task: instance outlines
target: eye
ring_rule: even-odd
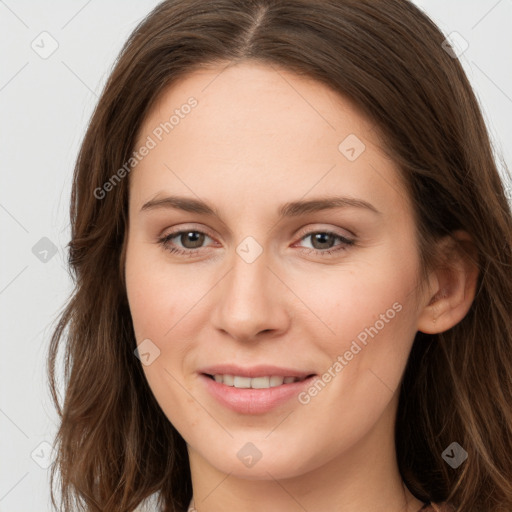
[[[355,244],[355,240],[350,239],[331,231],[313,231],[308,233],[300,238],[303,241],[311,237],[312,248],[301,248],[309,254],[313,253],[323,256],[328,256],[343,250],[347,250],[348,247]],[[334,246],[333,244],[336,240],[340,240],[342,242]]]
[[[192,229],[184,230],[172,232],[159,239],[158,242],[167,250],[172,253],[191,255],[196,254],[204,242],[205,238],[210,238],[205,232]],[[175,243],[171,241],[176,238],[182,244],[183,248],[177,247]]]
[[[165,249],[171,253],[188,256],[192,256],[198,253],[202,247],[206,238],[212,238],[201,230],[189,229],[187,230],[180,230],[172,232],[158,239],[158,241]],[[332,231],[311,231],[301,237],[301,241],[311,238],[313,247],[302,247],[300,249],[308,254],[314,253],[323,256],[328,256],[341,251],[345,250],[350,246],[355,245],[355,240],[349,239],[339,234]],[[180,246],[173,242],[174,238],[182,245]],[[333,245],[337,239],[340,243]]]

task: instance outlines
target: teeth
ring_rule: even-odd
[[[223,380],[222,382],[229,386],[234,386],[234,377],[231,375],[224,375],[226,376],[221,375],[220,376]]]
[[[271,376],[269,380],[270,382],[270,386],[273,387],[277,386],[282,385],[284,381],[283,377],[277,376]]]
[[[214,376],[214,380],[219,383],[223,383],[225,385],[238,388],[243,388],[264,389],[279,386],[283,384],[288,384],[303,380],[297,377],[267,376],[253,378],[240,376],[226,375],[215,374]]]
[[[234,387],[239,388],[250,388],[251,386],[251,378],[247,377],[234,376]]]

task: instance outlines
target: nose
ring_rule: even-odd
[[[287,302],[290,294],[275,270],[270,268],[265,251],[256,260],[249,263],[236,253],[233,254],[232,263],[230,270],[216,287],[215,304],[211,319],[215,328],[239,341],[248,341],[278,336],[287,330],[290,322],[289,306]]]

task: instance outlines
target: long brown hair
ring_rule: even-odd
[[[124,259],[129,176],[117,181],[106,194],[97,193],[130,158],[138,129],[161,92],[177,80],[206,65],[225,65],[251,59],[316,79],[350,100],[375,125],[391,158],[397,163],[413,203],[423,274],[427,274],[438,263],[433,249],[436,240],[461,228],[471,235],[478,253],[479,276],[476,296],[466,317],[453,328],[439,335],[417,333],[401,385],[395,435],[400,473],[409,489],[420,501],[450,501],[460,511],[512,511],[512,215],[493,155],[490,139],[477,100],[459,61],[442,48],[445,37],[428,16],[407,0],[169,0],[158,5],[136,28],[122,49],[91,119],[76,162],[70,207],[72,235],[69,245],[69,263],[75,287],[52,335],[48,360],[51,393],[61,420],[56,440],[57,460],[51,469],[52,503],[56,507],[53,485],[57,468],[60,473],[64,511],[73,510],[73,502],[89,511],[130,511],[155,492],[164,511],[185,511],[193,493],[186,444],[159,407],[147,383],[139,359],[133,355],[136,344],[124,283]],[[454,441],[468,452],[468,460],[455,470],[440,455]],[[59,345],[65,342],[64,403],[59,405],[56,372]]]

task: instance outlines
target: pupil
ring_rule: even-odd
[[[204,240],[204,234],[195,232],[186,232],[188,233],[183,233],[181,237],[181,243],[182,243],[184,247],[193,249],[194,248],[201,247],[202,244]],[[191,241],[192,238],[192,246],[186,244]],[[186,237],[190,237],[190,239],[189,239]]]
[[[329,243],[330,242],[332,242],[333,235],[328,233],[318,233],[313,236],[313,246],[315,246],[315,244],[318,240],[321,244],[326,244],[329,246],[325,247],[316,247],[314,248],[322,249],[329,248],[331,247]]]

